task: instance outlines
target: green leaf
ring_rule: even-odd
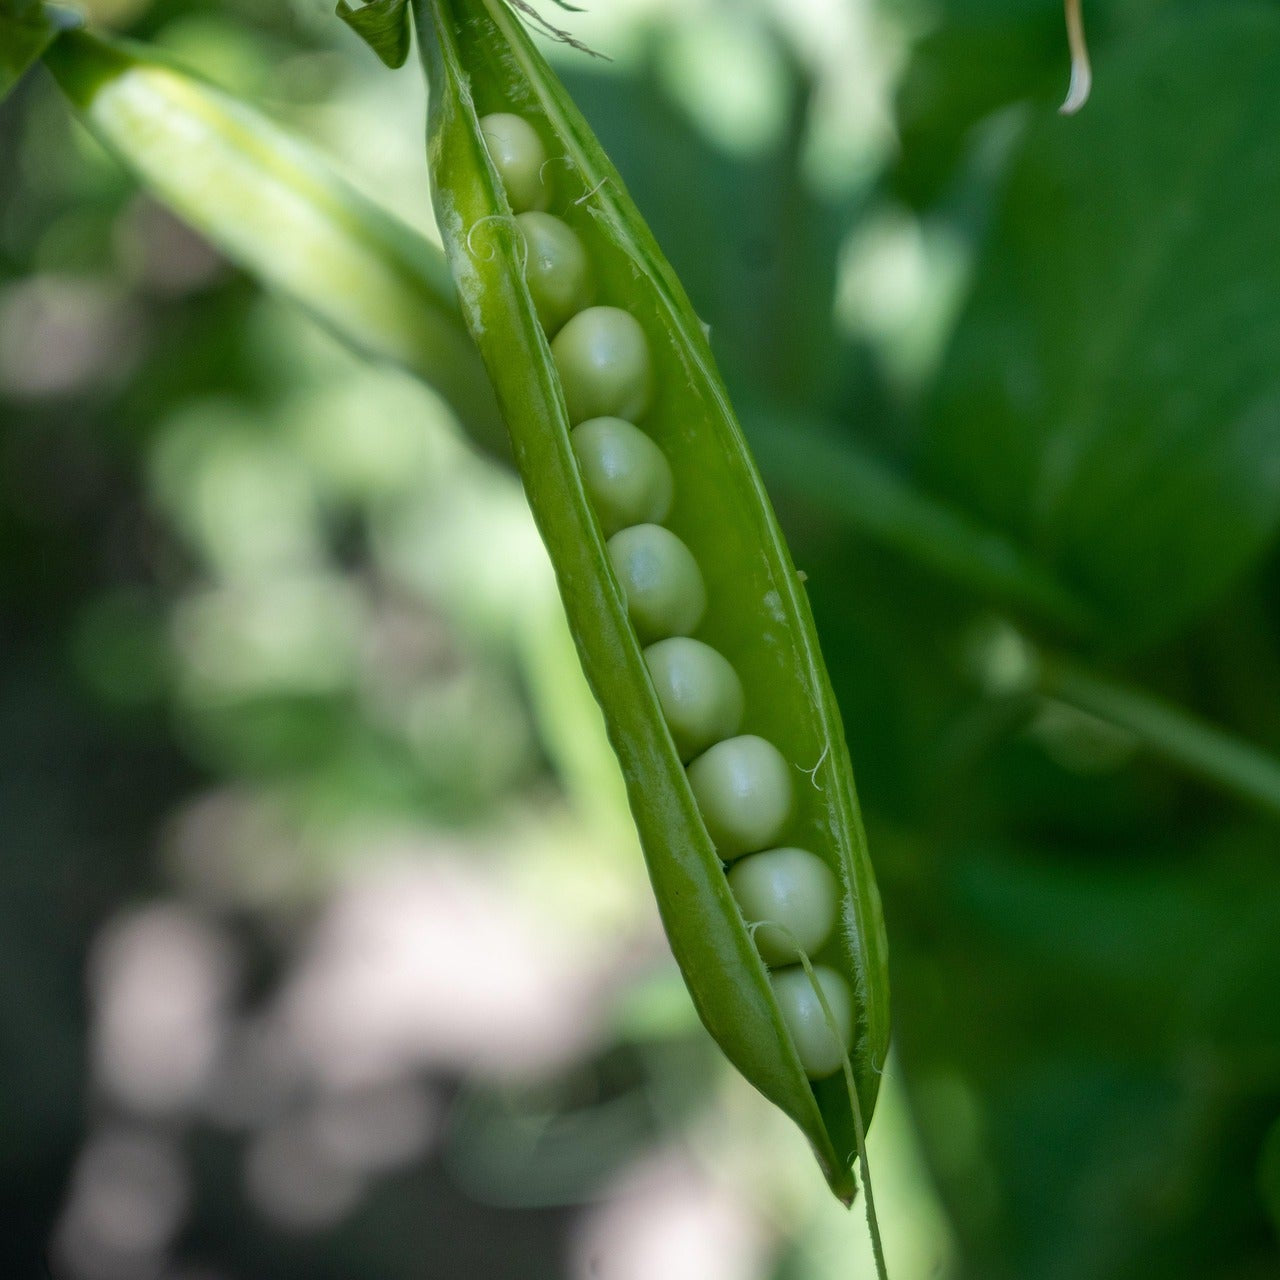
[[[410,34],[408,18],[408,0],[373,0],[356,10],[345,0],[339,0],[336,11],[338,16],[352,28],[374,51],[385,65],[392,69],[400,68],[407,59],[410,46]]]
[[[0,102],[5,99],[25,73],[43,54],[62,30],[78,21],[70,15],[46,10],[39,0],[0,0]]]
[[[1270,832],[1264,828],[1227,840],[1147,846],[1112,840],[1104,846],[1054,841],[1052,847],[944,840],[904,880],[890,901],[893,915],[901,1051],[928,1154],[960,1239],[969,1275],[988,1277],[1088,1276],[1092,1280],[1130,1280],[1137,1276],[1274,1276],[1276,1248],[1267,1238],[1255,1180],[1271,1178],[1268,1154],[1258,1166],[1259,1120],[1270,1120],[1280,1033],[1274,976],[1280,963],[1280,880]]]
[[[1095,99],[1080,117],[1061,121],[1044,112],[1025,138],[927,424],[922,459],[930,483],[962,506],[1016,538],[1067,583],[1098,602],[1123,640],[1150,640],[1188,621],[1222,595],[1263,552],[1280,522],[1280,262],[1275,232],[1280,176],[1273,140],[1280,131],[1280,12],[1234,4],[1165,23],[1097,66]]]

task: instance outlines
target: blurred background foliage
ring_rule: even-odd
[[[93,142],[40,71],[0,108],[0,1173],[6,1196],[3,1274],[89,1280],[508,1276],[807,1280],[870,1273],[864,1224],[831,1203],[797,1135],[728,1071],[700,1030],[666,953],[612,765],[514,476],[468,444],[443,401],[404,374],[360,360],[182,226]],[[1056,118],[1067,70],[1058,0],[615,0],[561,20],[612,61],[548,49],[688,286],[754,436],[809,589],[846,721],[891,935],[896,1050],[870,1142],[894,1277],[1251,1279],[1280,1274],[1280,800],[1266,800],[1280,749],[1280,240],[1280,5],[1240,0],[1100,0],[1087,6],[1098,88],[1081,117]],[[364,191],[430,236],[419,76],[385,73],[320,1],[92,0],[92,21],[151,44],[315,142]],[[965,546],[1053,585],[1032,598],[974,570]],[[1198,777],[1173,740],[1201,721]],[[1128,714],[1130,686],[1160,698],[1161,716]],[[1243,758],[1259,783],[1222,790]],[[895,493],[933,514],[904,525]]]

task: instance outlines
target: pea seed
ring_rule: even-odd
[[[733,667],[718,651],[699,641],[683,637],[674,637],[649,646],[644,654],[662,710],[682,761],[686,762],[715,743],[735,734],[740,726],[743,713],[744,697],[741,681]]]
[[[686,635],[698,626],[705,612],[706,598],[702,575],[691,552],[678,537],[659,525],[646,523],[622,530],[608,540],[609,554],[627,600],[631,620],[643,644],[675,635]]]
[[[479,123],[491,158],[502,180],[509,203],[514,213],[544,209],[549,202],[550,193],[543,180],[542,171],[547,159],[542,141],[531,125],[522,117],[509,113],[493,113],[482,118]]]
[[[572,430],[571,439],[581,470],[584,485],[606,536],[610,536],[622,529],[644,523],[661,523],[670,512],[673,493],[672,471],[665,455],[649,437],[630,423],[620,418],[602,417],[587,420]]]
[[[782,1017],[795,1045],[802,1066],[809,1079],[820,1079],[834,1074],[843,1064],[845,1051],[852,1042],[853,1021],[850,989],[844,979],[833,969],[823,966],[814,966],[815,977],[829,1005],[839,1034],[834,1033],[808,975],[802,967],[794,966],[771,973],[770,979]]]
[[[590,268],[586,250],[576,233],[562,220],[546,213],[533,211],[520,214],[516,220],[527,245],[525,278],[540,321],[547,334],[554,335],[568,319],[589,304],[591,291]]]
[[[561,380],[571,425],[594,417],[615,416],[634,422],[642,418],[650,405],[652,386],[652,366],[647,341],[639,324],[630,314],[615,307],[599,306],[586,309],[569,320],[553,341],[551,349]]]
[[[743,735],[717,743],[692,762],[686,771],[709,833],[722,859],[728,861],[773,845],[789,818],[792,804],[792,786],[788,765],[777,748],[759,736]]]
[[[801,951],[812,957],[830,937],[836,918],[837,881],[827,865],[813,853],[798,848],[782,847],[751,855],[738,862],[728,873],[728,882],[747,923],[762,922],[753,935],[762,958],[770,967],[797,962]]]

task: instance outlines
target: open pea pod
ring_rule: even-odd
[[[623,772],[667,936],[702,1020],[735,1067],[804,1130],[836,1195],[852,1200],[859,1124],[847,1073],[850,1066],[863,1120],[870,1120],[889,1038],[886,940],[842,727],[805,594],[715,365],[703,327],[607,156],[515,15],[502,0],[413,0],[419,40],[430,83],[429,155],[437,214],[466,320],[493,382],[534,515],[550,553],[587,678],[600,702]],[[831,923],[780,968],[767,969],[755,941],[776,961],[809,925],[758,934],[748,927],[729,878],[767,852],[790,857],[797,848],[817,857],[816,875],[831,884]],[[719,722],[731,735],[691,761],[687,735],[678,730],[681,689],[662,677],[645,642],[692,634],[731,665],[740,683],[726,675]],[[612,455],[589,452],[576,426],[601,414],[631,420],[664,455],[648,471],[653,509],[636,530],[609,505]],[[538,272],[558,255],[517,212],[544,207],[582,250],[573,281],[552,298]],[[818,997],[813,973],[835,977]]]

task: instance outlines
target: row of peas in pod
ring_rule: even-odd
[[[640,427],[654,397],[652,364],[645,332],[631,313],[609,305],[595,305],[591,264],[581,240],[565,221],[545,211],[550,203],[546,151],[535,129],[518,114],[494,113],[480,119],[482,134],[525,243],[525,280],[559,374],[584,489],[592,503],[662,710],[708,832],[727,867],[728,882],[770,973],[775,998],[807,1075],[817,1080],[839,1070],[853,1035],[852,996],[843,976],[824,964],[813,968],[840,1035],[836,1035],[799,956],[816,954],[830,939],[836,924],[838,891],[835,876],[820,858],[805,849],[777,845],[793,809],[792,768],[774,745],[760,736],[740,733],[747,700],[737,671],[721,653],[694,637],[708,606],[703,576],[689,547],[664,525],[675,500],[675,481],[666,455]]]

